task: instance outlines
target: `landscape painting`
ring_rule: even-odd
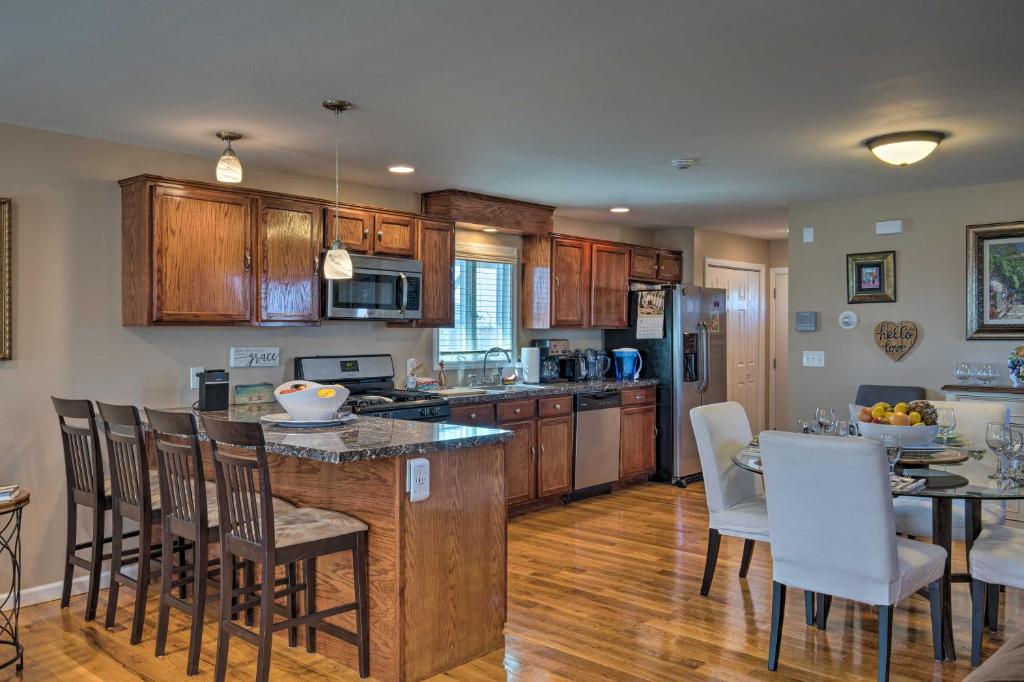
[[[991,225],[968,226],[967,339],[1001,338],[1006,339],[1024,339],[1024,223],[1003,223]]]

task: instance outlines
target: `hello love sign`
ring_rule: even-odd
[[[901,321],[897,322],[883,321],[877,324],[874,329],[874,336],[876,344],[892,361],[899,361],[909,352],[918,340],[919,332],[917,325],[910,321]]]

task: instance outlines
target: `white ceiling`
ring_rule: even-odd
[[[209,155],[212,165],[220,147],[215,130],[234,129],[248,136],[235,147],[244,162],[325,175],[333,174],[333,121],[318,103],[329,96],[351,99],[358,107],[343,115],[343,178],[419,191],[456,187],[557,205],[565,215],[643,226],[693,225],[778,237],[788,203],[1021,178],[1024,172],[1024,2],[1017,0],[740,0],[623,0],[175,0],[39,0],[0,3],[0,121],[150,147]],[[873,134],[917,128],[943,129],[952,135],[931,158],[913,167],[895,169],[873,159],[859,143]],[[383,169],[399,160],[417,166],[417,174],[399,179]],[[701,157],[698,166],[679,173],[668,162],[679,157]],[[606,212],[616,203],[634,207],[625,218]]]

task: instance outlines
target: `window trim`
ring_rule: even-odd
[[[511,327],[512,337],[511,360],[514,364],[518,359],[520,334],[518,315],[520,276],[519,249],[509,246],[478,243],[460,243],[456,242],[455,260],[470,260],[512,264],[512,284],[510,292]],[[482,369],[483,364],[482,360],[451,361],[446,359],[445,369]],[[432,361],[434,372],[439,370],[439,329],[435,329],[433,335]]]

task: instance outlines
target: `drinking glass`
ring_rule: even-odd
[[[817,423],[819,433],[830,433],[835,425],[836,417],[834,409],[830,408],[817,408],[815,412],[815,420]]]
[[[895,467],[899,460],[902,454],[902,447],[901,438],[898,434],[892,433],[884,433],[879,436],[879,440],[885,448],[887,457],[889,463],[890,477],[895,476]]]
[[[986,443],[988,446],[997,457],[997,467],[995,472],[988,477],[1001,483],[1005,480],[1004,467],[1004,461],[1007,451],[1010,446],[1012,437],[1010,429],[1005,423],[997,422],[987,424],[986,430]]]
[[[850,422],[846,420],[838,420],[835,427],[836,435],[840,437],[846,437],[850,436]]]
[[[951,408],[939,408],[936,410],[937,416],[936,423],[939,428],[943,444],[947,444],[950,432],[955,428],[956,424],[955,411]]]
[[[971,364],[967,362],[959,362],[956,366],[954,372],[955,377],[963,384],[966,385],[969,381],[973,373]]]
[[[1010,427],[1011,439],[1011,443],[1007,453],[1007,469],[1006,478],[1015,486],[1019,486],[1024,480],[1021,476],[1020,469],[1021,461],[1024,456],[1024,432],[1018,427]]]
[[[995,364],[989,363],[981,363],[976,370],[976,375],[983,384],[988,385],[997,379],[999,375],[999,371]]]
[[[813,433],[813,423],[810,421],[806,421],[802,419],[798,419],[798,425],[800,432],[804,434],[808,434]]]

